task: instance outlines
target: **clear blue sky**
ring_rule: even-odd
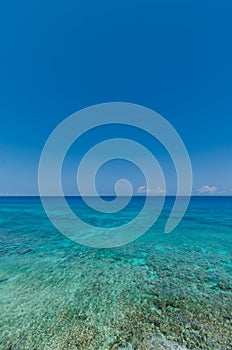
[[[232,31],[232,0],[216,0],[165,0],[69,1],[37,0],[19,1],[0,1],[0,34],[1,38],[0,71],[0,194],[37,194],[37,170],[40,153],[47,138],[51,132],[64,118],[80,109],[97,103],[113,101],[124,101],[141,104],[153,109],[170,121],[184,140],[192,161],[194,180],[194,194],[201,188],[206,192],[232,194],[232,49],[231,45]],[[67,166],[64,186],[72,192],[71,180],[67,181],[71,173],[72,164],[67,162]],[[167,163],[166,168],[169,178],[169,193],[173,192],[176,183]],[[130,169],[135,187],[143,184],[143,179]],[[108,192],[110,185],[99,181],[99,191]],[[113,168],[118,169],[122,167],[115,164],[105,169],[110,174]]]

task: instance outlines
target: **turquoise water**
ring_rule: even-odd
[[[49,221],[44,212],[39,198],[2,198],[0,200],[0,238],[1,242],[0,255],[0,349],[9,350],[83,349],[110,350],[120,349],[134,350],[157,349],[232,349],[232,197],[193,197],[186,215],[178,227],[171,234],[164,234],[163,230],[173,202],[172,198],[166,198],[165,207],[159,220],[152,229],[134,242],[120,248],[98,249],[81,246],[71,241],[56,230]],[[88,210],[79,198],[69,198],[70,204],[93,224],[107,226],[111,218]],[[143,198],[133,198],[131,205],[119,216],[114,219],[125,223],[142,205]]]

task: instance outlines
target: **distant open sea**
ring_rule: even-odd
[[[189,207],[183,220],[172,233],[164,234],[164,227],[173,204],[173,197],[167,197],[163,211],[157,223],[145,234],[135,241],[119,248],[99,249],[81,246],[65,237],[54,228],[47,217],[38,197],[0,197],[0,350],[61,350],[70,349],[97,350],[208,349],[223,350],[232,349],[232,197],[192,197]],[[89,212],[81,198],[73,197],[68,199],[74,210],[81,210],[83,216],[91,222],[100,225],[105,223],[105,215]],[[144,199],[140,197],[133,197],[131,203],[123,212],[122,221],[141,208]]]

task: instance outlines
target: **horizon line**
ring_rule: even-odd
[[[77,195],[73,195],[68,194],[63,197],[78,197],[80,198],[87,197],[232,197],[232,194],[193,194],[189,196],[183,195],[168,194],[163,196],[159,194],[148,195],[142,194],[134,194],[130,196],[128,195],[122,195],[118,196],[114,194],[99,194],[98,196],[92,195],[83,195],[85,196]],[[55,198],[53,197],[62,198],[63,196],[53,195],[42,196],[38,195],[30,194],[23,195],[25,194],[0,194],[0,198],[3,197],[36,197],[40,198],[41,197],[48,197]]]

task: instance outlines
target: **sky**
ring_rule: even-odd
[[[38,167],[41,151],[52,130],[69,115],[83,108],[99,103],[117,101],[141,104],[156,111],[168,120],[178,132],[185,144],[191,159],[193,170],[193,194],[232,194],[232,83],[232,49],[231,45],[232,29],[232,0],[174,0],[157,0],[77,1],[13,0],[0,2],[0,195],[38,195]],[[112,192],[114,184],[118,177],[130,177],[135,193],[142,194],[146,188],[143,175],[133,165],[123,161],[116,160],[102,167],[97,175],[96,186],[100,193],[108,194]],[[63,185],[67,194],[76,194],[76,168],[89,142],[83,138],[78,148],[74,145],[64,164]],[[169,194],[175,193],[176,183],[175,173],[168,155],[159,145],[153,149],[163,168]],[[148,147],[151,143],[147,135],[138,135],[136,130],[122,130],[117,133],[135,138]],[[92,135],[96,140],[118,134],[111,128],[106,129]]]

